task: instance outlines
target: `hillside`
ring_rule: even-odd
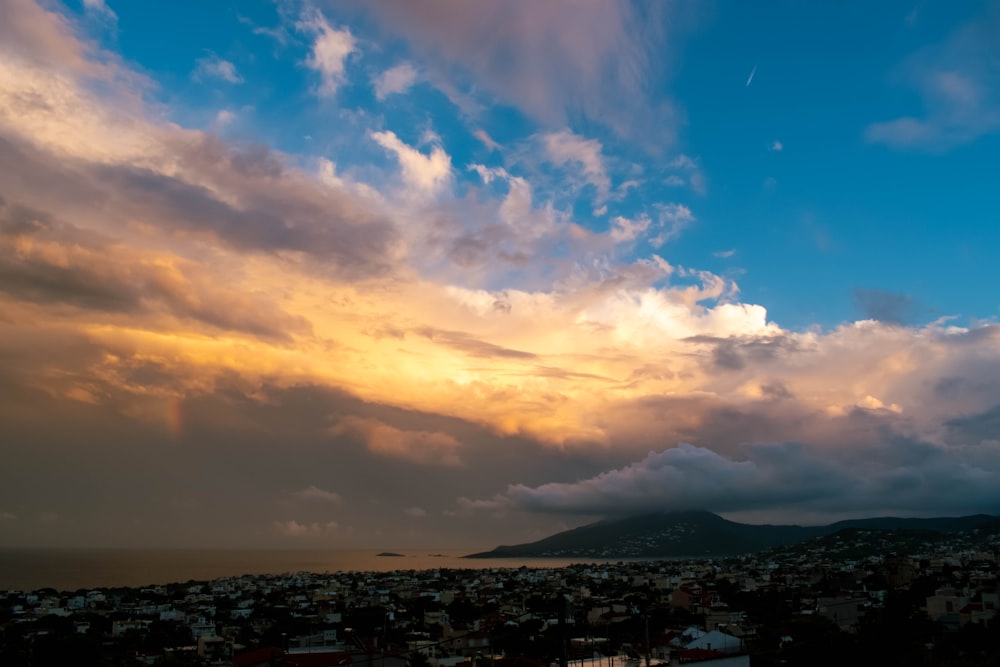
[[[789,545],[851,529],[920,531],[941,534],[955,533],[998,522],[998,518],[985,514],[951,518],[912,518],[882,517],[842,521],[825,526],[759,525],[737,523],[705,511],[654,513],[620,519],[600,521],[556,534],[532,543],[497,547],[491,551],[473,554],[466,558],[549,557],[637,558],[719,556],[749,553],[780,546]]]

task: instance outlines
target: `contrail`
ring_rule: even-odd
[[[757,67],[755,64],[751,71],[746,83],[746,87],[749,87],[753,79],[756,72]]]

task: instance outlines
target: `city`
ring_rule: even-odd
[[[0,613],[3,629],[1,661],[4,665],[231,665],[235,667],[373,665],[392,667],[542,667],[565,664],[587,667],[663,664],[750,665],[842,664],[847,659],[882,665],[984,665],[1000,660],[998,565],[1000,534],[995,525],[944,541],[919,542],[919,535],[906,535],[911,546],[929,551],[874,553],[902,537],[892,531],[847,531],[795,546],[734,558],[672,561],[638,560],[544,568],[439,569],[422,571],[307,573],[234,577],[131,589],[7,591]]]
[[[735,0],[0,0],[0,667],[865,667],[1000,667],[1000,187],[1000,0],[848,0],[761,2]]]

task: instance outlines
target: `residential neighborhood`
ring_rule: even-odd
[[[865,655],[866,664],[980,665],[1000,659],[1000,632],[997,555],[1000,544],[995,533],[970,544],[964,536],[928,551],[857,554],[878,549],[888,537],[880,531],[847,531],[818,541],[741,557],[699,560],[638,560],[544,568],[439,569],[378,572],[293,573],[98,590],[58,591],[51,589],[0,592],[0,663],[6,666],[89,665],[232,665],[236,667],[330,667],[348,665],[371,667],[542,667],[562,665],[585,667],[640,667],[644,665],[833,665]]]

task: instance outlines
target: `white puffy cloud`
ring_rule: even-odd
[[[372,80],[377,100],[382,100],[391,95],[404,93],[416,82],[418,74],[416,69],[411,63],[402,63],[383,72]]]
[[[356,41],[349,29],[345,28],[338,29],[331,26],[323,14],[317,9],[313,8],[304,12],[296,26],[299,31],[309,34],[314,38],[309,56],[306,61],[307,66],[319,73],[321,80],[316,93],[321,97],[331,97],[346,80],[346,60],[356,49]]]
[[[611,238],[617,243],[626,242],[634,240],[648,229],[651,223],[650,218],[646,215],[641,215],[633,219],[626,218],[622,216],[616,216],[612,221],[612,226],[610,232]]]
[[[402,178],[410,193],[422,196],[433,196],[443,191],[450,183],[452,179],[451,158],[440,145],[432,146],[430,154],[426,156],[418,150],[404,143],[391,130],[371,133],[372,139],[381,146],[395,155],[402,170]]]

